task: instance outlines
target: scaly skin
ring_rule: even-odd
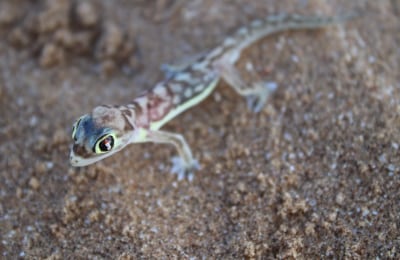
[[[184,111],[196,105],[210,95],[217,85],[220,79],[224,79],[236,92],[252,101],[250,105],[252,110],[256,112],[260,111],[265,103],[268,96],[273,89],[268,89],[264,84],[244,81],[234,66],[243,50],[251,44],[260,39],[277,32],[295,29],[312,29],[319,28],[347,20],[349,17],[309,17],[294,15],[280,15],[278,16],[271,16],[264,20],[255,21],[248,27],[239,29],[236,34],[228,38],[218,47],[197,58],[194,62],[179,69],[172,71],[170,76],[143,95],[138,97],[126,105],[118,106],[110,106],[104,105],[94,108],[92,112],[81,117],[74,125],[73,136],[74,142],[70,157],[71,166],[85,166],[110,156],[132,143],[151,142],[173,144],[177,149],[179,157],[174,160],[173,171],[178,173],[180,178],[198,168],[197,162],[193,157],[190,149],[182,135],[158,130],[165,124]]]

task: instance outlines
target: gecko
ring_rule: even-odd
[[[299,15],[282,14],[280,15],[268,16],[264,19],[253,21],[249,26],[240,28],[236,33],[229,37],[225,38],[222,44],[199,56],[193,62],[174,70],[166,76],[165,80],[158,83],[151,89],[124,105],[101,105],[96,107],[89,113],[82,116],[74,123],[72,133],[73,143],[70,154],[70,165],[77,167],[89,165],[117,153],[129,144],[149,142],[172,144],[176,149],[179,156],[173,158],[173,164],[171,171],[178,174],[178,178],[181,179],[199,169],[199,165],[183,135],[176,133],[160,130],[165,124],[183,112],[198,104],[210,95],[222,79],[240,95],[247,98],[249,108],[255,112],[259,112],[263,107],[268,97],[276,89],[262,82],[250,82],[242,77],[235,65],[239,59],[243,50],[255,42],[267,36],[283,31],[302,29],[316,29],[346,21],[348,17],[303,16]]]

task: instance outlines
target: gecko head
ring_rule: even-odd
[[[114,107],[102,106],[97,107],[89,114],[84,115],[77,120],[73,125],[72,136],[74,142],[70,154],[70,164],[76,167],[85,166],[96,162],[110,156],[125,147],[129,142],[133,128],[122,111]]]

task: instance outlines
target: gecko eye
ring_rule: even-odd
[[[93,148],[93,150],[96,154],[100,154],[108,152],[112,149],[114,145],[115,135],[113,134],[108,134],[99,138]]]
[[[77,140],[76,137],[76,131],[83,117],[79,118],[74,124],[72,130],[72,137],[75,141]]]

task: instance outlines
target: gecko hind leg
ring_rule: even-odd
[[[182,135],[168,132],[164,131],[160,131],[148,130],[146,136],[146,140],[150,142],[159,143],[166,143],[173,144],[176,148],[179,155],[172,158],[173,165],[171,171],[177,175],[179,181],[187,177],[190,182],[193,178],[194,171],[200,169],[198,161],[194,159],[191,151],[189,146],[186,141]]]
[[[264,106],[270,94],[277,89],[277,84],[274,82],[251,82],[247,81],[241,77],[240,73],[234,66],[234,65],[228,62],[224,62],[220,61],[216,66],[222,78],[239,94],[246,97],[248,106],[250,110],[256,113],[260,112]]]

